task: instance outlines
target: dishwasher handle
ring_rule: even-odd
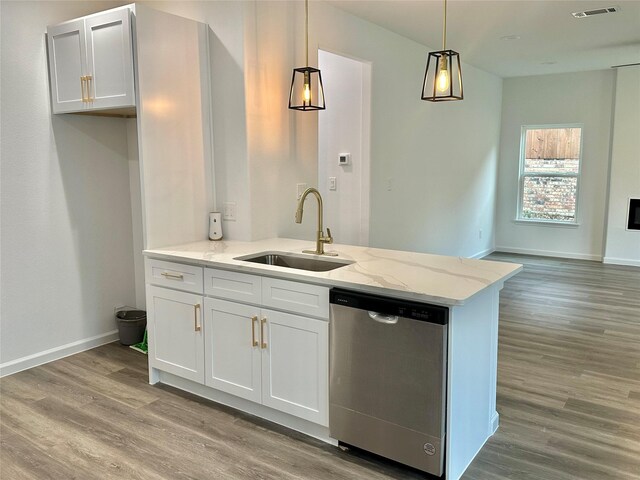
[[[399,321],[399,316],[395,315],[389,315],[376,312],[372,311],[367,311],[370,318],[377,322],[385,324],[395,324]]]

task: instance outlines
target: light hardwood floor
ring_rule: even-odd
[[[0,382],[0,480],[29,479],[403,479],[425,478],[414,471],[363,453],[346,453],[291,431],[167,387],[147,385],[146,357],[124,347],[112,344],[4,378]],[[507,282],[501,296],[498,387],[499,428],[464,475],[465,480],[530,479],[559,480],[640,479],[640,269],[589,262],[494,254],[489,259],[523,262],[526,270]]]

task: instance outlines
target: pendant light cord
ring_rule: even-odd
[[[447,0],[444,0],[444,5],[443,26],[443,51],[446,50],[446,34],[447,14]]]
[[[306,62],[306,66],[309,66],[309,57],[308,36],[309,36],[308,31],[308,21],[309,15],[308,0],[305,0],[305,48]]]

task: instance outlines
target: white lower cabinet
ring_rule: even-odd
[[[147,300],[149,344],[149,366],[212,388],[323,426],[328,427],[328,289],[324,287],[263,277],[257,275],[213,269],[198,267],[146,258]],[[288,314],[274,309],[288,310]]]
[[[201,295],[173,290],[151,285],[146,285],[148,324],[149,346],[149,366],[200,383],[205,383],[204,341],[202,327],[202,313],[201,308],[203,299]]]
[[[205,327],[206,385],[321,425],[328,426],[328,321],[319,320],[222,300],[205,298]]]
[[[264,331],[265,343],[262,356],[262,403],[267,406],[328,427],[328,321],[319,320],[270,310],[262,309],[262,315],[265,320]]]
[[[205,322],[205,348],[206,372],[205,385],[259,403],[261,402],[261,350],[259,340],[259,322],[260,308],[206,297],[204,314]]]

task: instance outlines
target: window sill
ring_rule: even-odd
[[[579,222],[574,223],[554,221],[537,220],[533,220],[517,219],[517,218],[512,221],[518,225],[523,225],[538,226],[551,227],[572,228],[576,228],[580,226]]]

